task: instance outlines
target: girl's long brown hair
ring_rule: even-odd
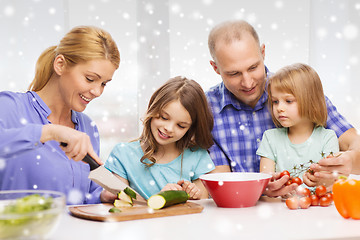
[[[208,105],[204,92],[200,85],[195,80],[190,80],[184,77],[178,76],[167,81],[167,82],[154,92],[149,102],[147,111],[143,123],[143,130],[139,139],[145,146],[144,155],[140,161],[150,167],[155,164],[156,161],[153,155],[158,149],[157,143],[151,132],[151,119],[159,117],[162,110],[166,105],[175,100],[179,100],[183,107],[188,111],[192,121],[192,125],[184,136],[175,143],[178,149],[182,154],[187,147],[194,151],[197,148],[209,149],[213,144],[211,132],[213,125],[213,117]],[[144,161],[145,159],[149,159],[151,163]]]

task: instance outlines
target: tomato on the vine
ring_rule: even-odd
[[[310,197],[311,193],[311,191],[307,188],[300,186],[296,189],[297,194],[300,196],[306,197]]]
[[[320,206],[325,207],[329,206],[332,202],[332,201],[333,200],[328,197],[324,195],[325,196],[322,196],[319,200],[319,202]]]
[[[290,174],[289,171],[285,170],[280,173],[280,178],[286,175],[288,175],[290,178]]]
[[[286,201],[285,201],[288,208],[293,210],[294,209],[298,209],[299,207],[299,201],[297,197],[289,197],[291,198],[287,198]]]
[[[333,194],[330,192],[329,192],[324,195],[327,197],[332,201],[333,201]]]
[[[311,206],[318,206],[319,204],[319,199],[317,195],[315,194],[311,194],[310,198],[311,200]]]
[[[316,187],[315,191],[316,195],[320,198],[325,195],[327,191],[326,192],[326,187],[322,185],[320,185]]]
[[[311,203],[311,201],[310,197],[306,197],[308,196],[304,197],[301,197],[299,200],[299,205],[302,209],[306,209],[310,207]]]
[[[292,183],[292,179],[290,179],[284,184],[287,186],[291,185]]]
[[[296,177],[292,179],[292,183],[295,183],[299,185],[299,187],[302,183],[302,180],[298,177]]]

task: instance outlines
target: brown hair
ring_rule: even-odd
[[[46,49],[40,56],[36,64],[35,76],[28,88],[29,90],[38,91],[42,89],[48,82],[51,76],[54,72],[53,63],[56,56],[63,55],[65,59],[67,66],[71,67],[77,64],[97,59],[105,59],[110,60],[113,65],[117,68],[119,67],[120,59],[120,55],[116,44],[109,33],[99,28],[91,26],[79,26],[74,28],[63,37],[58,46],[52,46]]]
[[[143,156],[140,161],[150,167],[155,164],[156,160],[152,156],[158,149],[157,143],[151,132],[151,120],[158,117],[164,107],[171,102],[175,100],[179,100],[183,107],[188,111],[192,121],[191,127],[181,139],[176,142],[176,145],[180,152],[182,152],[188,148],[195,150],[198,148],[209,149],[213,144],[211,132],[213,125],[213,117],[208,105],[204,92],[200,85],[195,80],[190,80],[184,77],[178,76],[167,81],[167,82],[154,92],[150,99],[145,117],[143,121],[143,130],[139,139],[141,142],[146,143],[146,148]],[[146,163],[144,159],[148,159],[153,163]]]
[[[214,61],[216,57],[215,55],[216,43],[223,41],[227,44],[228,44],[235,40],[241,40],[243,35],[246,33],[250,34],[255,40],[258,44],[260,50],[260,43],[258,35],[255,29],[247,22],[242,20],[239,20],[235,21],[230,21],[224,22],[214,27],[211,31],[208,38],[208,46],[213,59]]]
[[[276,126],[281,127],[281,124],[275,118],[272,110],[273,106],[271,95],[271,88],[274,88],[280,91],[292,94],[295,97],[298,104],[299,115],[307,118],[313,122],[317,126],[326,126],[327,114],[327,109],[321,81],[315,70],[306,64],[297,63],[282,68],[273,75],[269,80],[268,90],[269,100],[269,106],[271,110],[272,119]]]

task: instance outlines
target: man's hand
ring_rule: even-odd
[[[310,169],[314,171],[314,176],[318,178],[332,179],[336,178],[340,175],[344,175],[347,176],[351,173],[352,169],[352,153],[351,151],[348,151],[344,152],[336,153],[334,157],[330,156],[322,159],[316,164],[310,165]]]

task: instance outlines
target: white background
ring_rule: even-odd
[[[237,19],[244,19],[253,24],[260,36],[260,41],[266,45],[265,63],[273,73],[283,66],[297,62],[303,62],[311,65],[319,74],[323,82],[325,93],[330,98],[341,113],[358,129],[360,125],[359,91],[360,61],[359,31],[360,27],[360,0],[255,0],[251,1],[239,0],[71,0],[0,0],[0,90],[25,91],[33,78],[36,60],[43,50],[51,45],[56,45],[65,33],[76,25],[95,25],[103,28],[111,33],[118,45],[121,56],[120,67],[100,98],[91,103],[85,111],[98,125],[101,138],[101,157],[105,160],[113,146],[120,141],[128,141],[138,137],[141,126],[140,119],[143,115],[152,92],[170,77],[181,75],[191,78],[199,82],[205,90],[221,81],[220,77],[213,71],[209,63],[210,57],[207,45],[207,37],[210,30],[214,25],[223,21]]]

